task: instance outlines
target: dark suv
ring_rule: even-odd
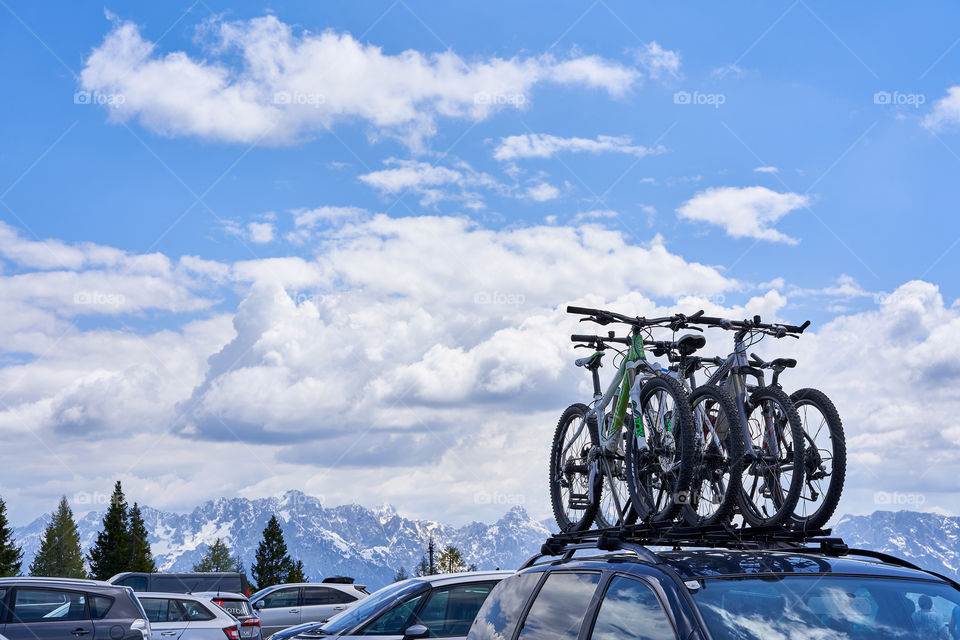
[[[11,640],[60,640],[74,638],[89,640],[148,640],[151,635],[150,625],[144,612],[132,589],[98,581],[60,578],[20,578],[0,578],[0,635]]]
[[[467,640],[687,640],[699,638],[720,640],[813,639],[952,639],[960,637],[960,584],[894,557],[875,552],[849,549],[838,538],[805,538],[789,533],[748,538],[697,535],[684,539],[644,534],[594,532],[579,537],[568,534],[556,536],[514,576],[504,580],[493,590],[476,617]],[[654,545],[669,546],[671,551],[652,551]]]

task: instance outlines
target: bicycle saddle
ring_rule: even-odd
[[[794,368],[797,364],[797,360],[792,358],[778,358],[773,360],[771,364],[773,368]]]
[[[578,367],[585,367],[589,369],[595,368],[601,366],[601,360],[604,354],[601,352],[597,352],[588,357],[582,358],[575,360],[575,365]]]
[[[706,345],[706,340],[704,336],[696,334],[687,334],[680,337],[676,342],[676,347],[682,355],[690,355],[702,348]]]

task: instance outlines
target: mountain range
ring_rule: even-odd
[[[141,507],[157,567],[164,571],[190,571],[216,537],[222,537],[248,570],[268,519],[274,514],[279,518],[291,557],[303,560],[310,581],[333,575],[348,575],[374,589],[391,582],[399,568],[412,575],[432,538],[439,549],[450,544],[460,549],[466,562],[476,564],[479,569],[515,568],[539,549],[545,538],[556,530],[552,520],[536,521],[520,506],[514,506],[493,524],[475,522],[458,527],[436,521],[405,518],[389,505],[370,509],[356,504],[326,507],[316,498],[295,490],[276,497],[255,499],[221,498],[204,503],[186,514],[161,511],[147,506]],[[842,516],[833,532],[851,545],[892,553],[938,572],[960,579],[960,518],[909,511],[879,511],[867,516]],[[24,567],[28,566],[39,545],[40,537],[49,519],[48,514],[13,532],[24,549]],[[101,526],[102,512],[90,511],[77,520],[84,551],[92,545]]]

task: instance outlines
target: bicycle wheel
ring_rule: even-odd
[[[658,375],[645,381],[640,392],[638,412],[641,417],[642,431],[636,427],[629,429],[626,440],[626,461],[628,485],[632,504],[640,520],[648,522],[665,522],[674,519],[687,499],[692,475],[693,453],[693,423],[688,394],[677,381],[667,376]]]
[[[845,438],[841,419],[832,401],[822,392],[816,389],[804,388],[793,393],[790,397],[796,407],[804,429],[805,443],[804,469],[805,473],[804,483],[799,502],[791,523],[797,528],[809,530],[822,528],[828,522],[837,508],[845,481],[846,457]]]
[[[695,453],[689,502],[682,509],[683,518],[688,524],[696,526],[707,526],[729,522],[739,494],[743,459],[743,441],[737,405],[727,392],[713,385],[705,385],[694,390],[690,397],[694,426]]]
[[[744,444],[747,455],[752,453],[753,459],[745,461],[741,475],[740,511],[745,521],[752,526],[770,526],[783,524],[792,516],[800,496],[803,482],[804,441],[802,424],[793,403],[783,391],[775,387],[762,387],[751,394],[746,410],[750,442]]]
[[[602,487],[599,474],[591,474],[593,452],[600,442],[596,424],[585,420],[589,409],[586,405],[579,403],[569,406],[563,413],[558,423],[553,440],[551,452],[549,486],[553,510],[560,532],[587,530],[591,526],[597,513]],[[591,476],[594,489],[591,493]]]

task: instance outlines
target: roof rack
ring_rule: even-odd
[[[832,556],[846,555],[849,549],[840,537],[830,537],[830,529],[796,530],[780,526],[738,528],[720,525],[705,527],[680,526],[670,523],[657,524],[641,524],[615,528],[597,529],[579,532],[569,532],[554,534],[542,545],[540,553],[532,557],[522,567],[532,566],[539,558],[563,555],[566,560],[580,549],[596,549],[602,551],[629,551],[635,553],[642,562],[659,563],[660,557],[648,547],[668,547],[676,550],[684,548],[721,548],[745,550],[774,549],[800,549]]]

